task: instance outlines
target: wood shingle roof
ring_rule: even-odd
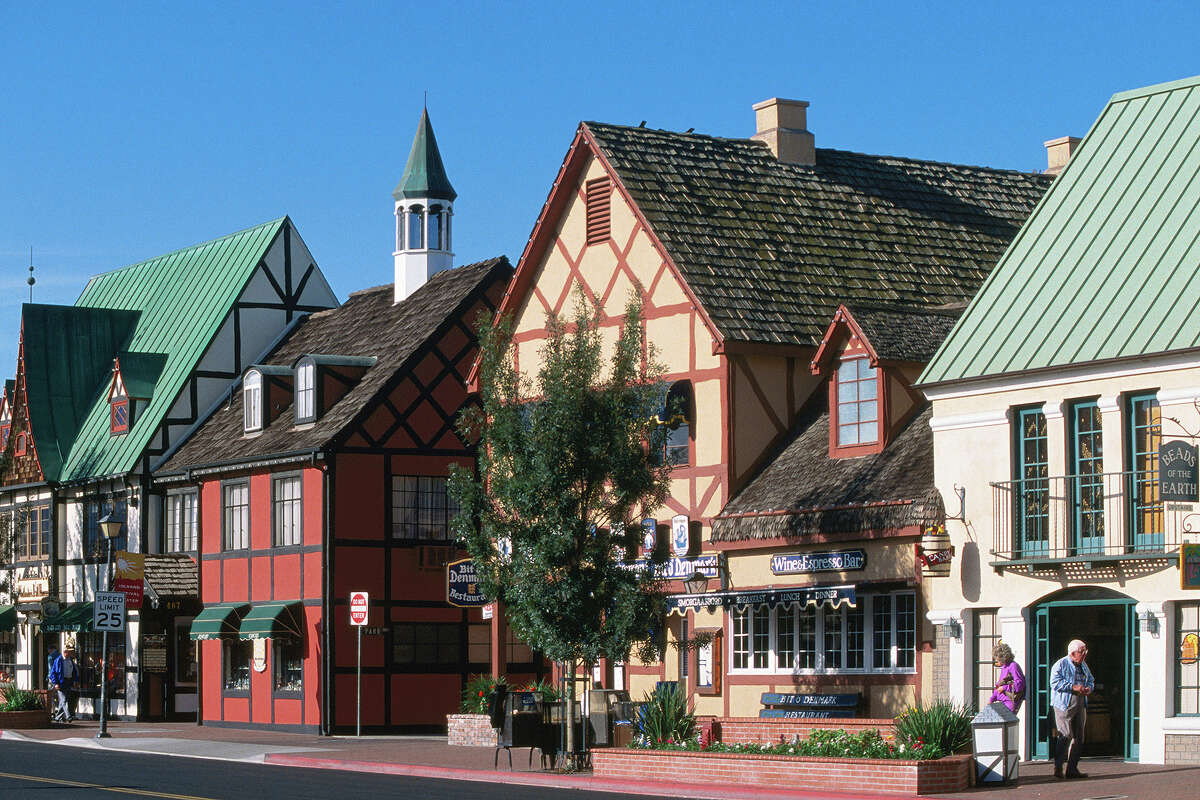
[[[970,300],[1053,179],[1042,175],[817,148],[814,167],[780,163],[762,142],[586,122],[582,126],[629,193],[725,340],[815,346],[837,304],[865,301],[937,306]]]

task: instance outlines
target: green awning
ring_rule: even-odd
[[[207,606],[194,618],[190,630],[190,638],[199,640],[218,639],[224,636],[233,636],[237,634],[240,622],[248,607],[245,603],[226,603]]]
[[[88,602],[65,604],[57,615],[47,618],[41,623],[41,631],[46,632],[88,632],[92,631],[93,613],[93,602]]]
[[[300,604],[294,603],[266,603],[254,605],[242,620],[238,635],[240,639],[265,639],[283,638],[298,639],[302,638],[302,627],[299,621],[300,617],[297,613]]]
[[[15,606],[11,605],[4,605],[0,604],[0,633],[14,630],[17,623],[17,615]]]

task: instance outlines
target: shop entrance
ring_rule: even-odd
[[[1117,756],[1132,760],[1138,759],[1139,681],[1140,662],[1138,628],[1134,600],[1111,590],[1098,587],[1083,587],[1052,594],[1032,607],[1029,650],[1032,655],[1028,676],[1033,724],[1029,724],[1030,752],[1034,758],[1050,758],[1049,745],[1042,722],[1050,713],[1049,670],[1064,655],[1069,641],[1078,638],[1088,643],[1087,663],[1096,681],[1095,693],[1088,699],[1088,717],[1085,730],[1085,756]]]

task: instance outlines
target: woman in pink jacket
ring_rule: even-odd
[[[1011,648],[1006,644],[1002,642],[994,646],[992,654],[994,665],[1001,669],[992,694],[988,703],[998,702],[1003,703],[1013,714],[1017,713],[1025,697],[1026,691],[1026,679],[1019,665],[1015,660]]]

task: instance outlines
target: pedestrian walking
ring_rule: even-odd
[[[1084,740],[1084,732],[1086,721],[1087,697],[1093,692],[1095,685],[1094,678],[1086,663],[1087,647],[1083,641],[1076,639],[1068,644],[1067,655],[1055,663],[1050,675],[1051,700],[1058,736],[1055,751],[1055,777],[1071,779],[1088,777],[1077,769]]]
[[[50,682],[57,693],[57,706],[55,712],[55,718],[64,722],[71,722],[74,718],[78,695],[79,667],[75,660],[75,653],[73,645],[68,644],[64,648],[62,653],[55,661],[51,668],[50,675]]]
[[[992,653],[994,665],[1001,669],[1000,673],[994,686],[994,690],[988,702],[1000,702],[1015,714],[1019,711],[1026,694],[1026,678],[1018,663],[1014,659],[1014,654],[1009,646],[1001,641],[993,649]]]

